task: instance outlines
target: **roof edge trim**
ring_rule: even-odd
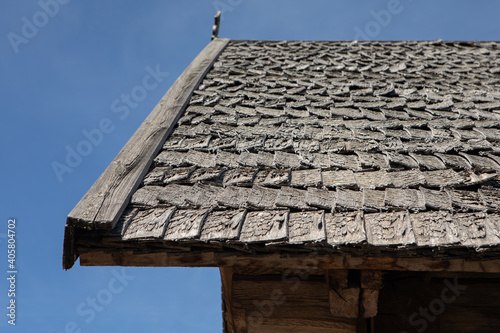
[[[175,125],[187,106],[193,92],[199,85],[218,57],[228,44],[229,39],[221,38],[214,38],[201,52],[174,83],[135,133],[80,201],[68,215],[66,226],[87,229],[112,229],[125,209],[133,193],[139,185],[166,138],[170,135]],[[63,266],[66,270],[73,265],[77,257],[73,249],[65,246],[63,253]],[[67,232],[65,236],[65,244],[73,244],[72,240],[66,238],[67,237],[74,237],[72,233]]]

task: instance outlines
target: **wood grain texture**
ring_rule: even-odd
[[[427,212],[422,212],[418,214],[411,214],[410,216],[417,245],[420,246],[439,246],[457,243],[460,241],[458,232],[458,228],[453,222],[453,215],[445,211],[429,211]]]
[[[322,177],[323,185],[327,187],[333,187],[342,186],[351,187],[356,185],[356,179],[352,170],[339,170],[337,171],[322,171]]]
[[[336,193],[333,191],[329,191],[312,187],[307,188],[306,203],[311,206],[326,209],[332,209],[335,204]]]
[[[388,212],[386,213],[378,213],[366,214],[364,215],[367,239],[370,244],[377,245],[407,245],[415,242],[415,237],[412,230],[409,214],[406,212]]]
[[[336,255],[321,257],[306,255],[290,257],[284,257],[279,254],[243,255],[230,255],[220,256],[213,252],[193,253],[170,253],[163,251],[148,253],[138,253],[131,250],[111,252],[102,250],[86,252],[82,251],[80,255],[80,265],[85,266],[132,266],[155,267],[213,267],[230,266],[237,270],[241,269],[247,271],[252,268],[258,270],[261,266],[278,273],[280,270],[292,268],[310,270],[312,261],[316,267],[324,269],[356,269],[406,271],[459,272],[500,273],[500,259],[475,260],[457,259],[439,259],[423,256],[416,258],[395,258],[387,256],[377,257],[354,257],[350,255]]]
[[[177,206],[179,208],[189,208],[194,206],[186,201],[187,198],[191,196],[191,192],[192,188],[191,186],[183,185],[172,184],[167,186],[160,188],[158,192],[157,197],[160,202],[168,204]]]
[[[359,312],[359,308],[360,288],[347,288],[345,289],[333,289],[329,290],[329,295],[330,309],[331,313],[334,317],[349,318],[358,318]]]
[[[347,213],[337,213],[333,214],[327,213],[325,215],[325,220],[328,243],[332,245],[347,244],[355,244],[363,242],[366,240],[365,231],[363,221],[363,212],[349,212]]]
[[[308,187],[312,186],[315,187],[319,186],[322,182],[321,169],[308,169],[306,170],[292,170],[291,174],[291,178],[290,185],[296,187]]]
[[[287,239],[288,235],[288,210],[275,210],[273,211],[256,211],[248,212],[242,227],[240,237],[240,241],[245,242],[267,242]]]
[[[295,189],[295,188],[283,186],[280,191],[276,200],[276,204],[277,206],[294,208],[299,209],[311,209],[311,207],[307,205],[306,200],[307,191],[305,190]]]
[[[160,186],[144,186],[135,192],[131,199],[131,203],[134,205],[145,206],[149,206],[153,207],[158,205],[159,201],[158,199],[158,195],[164,188]]]
[[[177,210],[174,214],[169,223],[165,232],[164,239],[168,241],[176,241],[180,240],[198,238],[200,235],[201,228],[206,217],[210,209],[196,209],[194,210]]]
[[[126,229],[125,233],[123,235],[123,240],[151,238],[162,238],[164,234],[167,224],[177,208],[173,207],[170,207],[168,208],[159,208],[151,210],[139,211],[137,215],[133,219]]]
[[[289,243],[294,243],[317,242],[321,242],[326,239],[324,215],[325,215],[324,211],[317,211],[315,212],[302,212],[290,213],[288,222],[289,234]]]
[[[70,213],[67,219],[69,225],[85,227],[93,227],[99,229],[112,229],[117,222],[129,201],[132,194],[141,182],[149,166],[175,125],[186,106],[193,91],[211,67],[215,60],[228,43],[228,39],[215,39],[200,53],[173,85],[121,151],[82,199]]]
[[[412,186],[419,185],[423,185],[427,182],[424,176],[424,173],[417,169],[415,170],[406,170],[402,171],[390,172],[389,175],[393,184],[398,188],[406,188]]]
[[[251,190],[247,198],[246,199],[246,203],[251,207],[255,209],[273,209],[277,208],[275,205],[276,199],[280,191],[277,189],[268,188],[256,185]]]
[[[202,227],[200,239],[203,241],[213,241],[230,240],[237,239],[239,235],[241,227],[245,218],[246,211],[243,209],[238,210],[220,211],[213,211],[209,213]]]

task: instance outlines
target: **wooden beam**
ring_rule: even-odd
[[[235,328],[233,315],[232,308],[232,281],[233,271],[231,267],[220,267],[220,271],[222,288],[222,295],[224,323],[226,325],[225,332],[230,333],[234,333],[236,332]]]
[[[361,297],[362,313],[364,318],[368,318],[375,317],[377,314],[378,308],[378,304],[379,290],[377,289],[362,289],[361,294],[362,292]]]
[[[346,288],[344,289],[341,288],[337,289],[330,289],[329,293],[330,311],[334,317],[349,318],[355,319],[359,317],[359,308],[360,288]]]
[[[337,269],[335,270],[327,270],[325,274],[327,283],[329,290],[329,298],[330,312],[334,317],[351,318],[358,318],[360,310],[359,305],[360,294],[359,281],[356,281],[358,285],[353,286],[353,281],[349,281],[349,271],[346,269]]]
[[[364,318],[369,318],[377,316],[378,307],[378,303],[379,291],[383,286],[383,271],[365,270],[360,271],[360,284],[362,289],[361,294],[361,304],[362,314]]]
[[[74,227],[90,229],[112,229],[123,212],[133,193],[137,188],[145,175],[152,161],[171,132],[186,107],[193,92],[198,86],[217,58],[227,45],[230,40],[216,38],[209,43],[175,82],[128,142],[67,217],[67,225]],[[63,253],[63,266],[67,269],[73,265],[75,255],[70,249]],[[65,236],[70,237],[69,231]]]
[[[240,270],[261,269],[265,267],[270,274],[273,269],[278,274],[289,268],[300,269],[307,271],[315,271],[319,269],[345,269],[368,270],[407,271],[458,272],[500,273],[500,259],[480,260],[470,260],[461,259],[439,260],[426,257],[416,258],[370,257],[355,257],[348,255],[315,256],[301,255],[290,257],[282,257],[278,254],[264,255],[222,255],[211,252],[179,254],[174,254],[165,252],[147,253],[135,253],[132,251],[112,252],[98,251],[87,252],[80,250],[80,266],[136,266],[159,267],[212,267],[231,266],[235,271]]]

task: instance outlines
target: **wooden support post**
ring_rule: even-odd
[[[374,317],[377,315],[378,303],[379,290],[382,289],[383,284],[382,277],[382,271],[377,271],[366,270],[361,272],[360,280],[362,291],[361,298],[362,308],[361,306],[363,317],[366,318]]]
[[[220,267],[220,271],[222,288],[222,302],[223,310],[224,324],[226,325],[225,330],[226,333],[235,333],[236,331],[234,325],[234,320],[232,308],[232,283],[233,269],[230,267]]]
[[[328,270],[326,274],[326,278],[329,289],[329,294],[330,310],[333,316],[347,318],[359,318],[359,308],[360,288],[356,287],[349,287],[348,275],[349,275],[347,270]]]
[[[238,309],[233,309],[233,314],[234,332],[237,333],[247,333],[248,329],[246,319],[246,313],[245,309],[236,308]]]

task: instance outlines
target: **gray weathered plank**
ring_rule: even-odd
[[[325,230],[324,211],[320,210],[321,211],[295,212],[289,214],[288,226],[289,230],[289,243],[321,242],[325,240],[326,236]]]
[[[164,174],[171,168],[169,167],[156,167],[148,173],[145,177],[143,183],[145,185],[161,185],[163,181]]]
[[[159,201],[165,203],[176,206],[179,208],[189,208],[194,206],[185,200],[191,196],[192,186],[172,184],[161,188],[160,187],[157,197]]]
[[[255,178],[255,183],[264,186],[272,186],[274,187],[279,186],[284,186],[289,184],[290,170],[274,169],[267,169],[259,171],[260,176]]]
[[[184,198],[189,203],[195,206],[204,208],[217,206],[218,197],[220,196],[224,189],[223,187],[219,186],[209,185],[198,183],[192,186],[189,195]]]
[[[247,210],[241,209],[239,210],[213,211],[209,213],[204,223],[201,231],[200,240],[205,241],[214,241],[233,240],[239,237],[240,230]]]
[[[437,209],[451,211],[452,209],[452,202],[450,197],[448,193],[444,191],[439,191],[428,189],[420,186],[420,190],[423,195],[424,200],[426,207],[433,209]]]
[[[409,170],[390,172],[389,175],[394,186],[398,188],[406,188],[412,186],[421,185],[425,185],[426,181],[422,171],[417,169],[413,170]]]
[[[288,239],[288,210],[270,210],[268,211],[254,211],[248,212],[242,227],[239,240],[242,242],[268,242]]]
[[[237,163],[244,167],[256,167],[258,166],[257,162],[258,156],[258,154],[247,152],[245,151],[240,154]]]
[[[200,167],[205,167],[207,168],[216,166],[216,154],[214,154],[206,153],[194,150],[190,150],[186,153],[185,157],[185,161],[190,164]]]
[[[159,202],[157,197],[160,192],[165,188],[161,186],[144,186],[135,192],[131,199],[131,204],[135,205],[144,206],[153,206],[151,207],[157,206]]]
[[[453,206],[457,208],[458,211],[469,210],[481,211],[486,210],[486,206],[484,206],[480,196],[479,192],[466,190],[445,189],[449,195],[452,201]]]
[[[216,164],[218,165],[230,167],[238,167],[239,165],[238,161],[239,157],[239,155],[228,152],[222,150],[218,150],[216,156]]]
[[[469,154],[463,153],[459,153],[463,156],[464,156],[473,167],[481,172],[500,171],[500,165],[497,163],[492,159],[488,157]]]
[[[164,233],[169,221],[176,209],[176,207],[170,207],[166,208],[158,208],[150,210],[139,211],[138,213],[131,221],[123,235],[123,240],[153,238],[163,238]]]
[[[392,184],[392,180],[391,179],[388,172],[381,170],[375,171],[359,172],[355,173],[356,182],[359,188],[367,188],[371,189],[380,188],[384,188]]]
[[[415,159],[418,163],[421,166],[427,169],[428,170],[439,170],[444,169],[446,168],[444,164],[441,159],[437,158],[436,156],[430,155],[416,154],[410,153],[409,155]]]
[[[447,167],[470,170],[471,166],[469,162],[464,158],[458,155],[447,154],[435,153],[435,155],[441,159],[445,164]]]
[[[246,202],[250,194],[251,190],[250,188],[234,186],[229,186],[224,189],[224,191],[217,196],[217,201],[220,205],[233,208],[241,208],[246,206]]]
[[[307,188],[306,203],[311,206],[316,207],[327,209],[331,209],[334,207],[336,198],[336,192],[332,191],[329,191],[312,187]]]
[[[302,164],[310,166],[314,168],[323,169],[330,168],[331,164],[330,165],[330,160],[327,154],[321,153],[300,152],[299,157],[302,163]]]
[[[425,203],[423,194],[420,191],[412,189],[386,188],[385,191],[385,201],[386,205],[390,207],[394,207],[406,209],[410,209],[425,210]]]
[[[320,169],[307,169],[305,170],[292,170],[291,175],[290,185],[296,187],[307,187],[312,186],[316,187],[322,184],[322,175]]]
[[[224,169],[219,167],[216,167],[212,168],[197,168],[189,177],[188,181],[192,183],[207,181],[209,181],[218,182],[222,173],[226,170]]]
[[[276,204],[277,206],[293,208],[298,209],[311,209],[311,207],[307,205],[306,201],[306,197],[307,191],[285,186],[281,187],[281,188],[276,200]]]
[[[275,209],[276,207],[275,203],[278,196],[280,190],[276,189],[268,188],[256,185],[250,190],[249,194],[246,199],[246,202],[250,207],[258,209]]]
[[[337,171],[322,171],[322,181],[324,186],[329,187],[335,187],[340,186],[351,187],[357,185],[353,170],[339,170]]]
[[[385,206],[385,191],[379,190],[363,189],[363,206],[365,209],[370,208],[379,210],[384,208]]]
[[[162,99],[120,152],[81,200],[68,215],[67,224],[75,226],[92,227],[100,229],[112,229],[123,212],[133,193],[142,181],[153,159],[174,127],[181,114],[188,104],[193,91],[197,87],[216,59],[228,43],[228,39],[214,39],[194,60],[172,86]]]
[[[447,169],[443,170],[428,171],[424,172],[424,176],[426,181],[427,186],[432,187],[440,187],[451,186],[460,184],[465,183],[467,179],[466,179],[462,173],[459,174],[452,169]]]
[[[361,169],[360,164],[356,155],[346,155],[342,154],[328,153],[331,165],[334,166],[344,169],[356,171]]]
[[[301,162],[298,154],[294,154],[278,151],[276,151],[274,157],[274,161],[275,165],[279,168],[292,169],[299,169],[301,165]]]
[[[493,243],[497,243],[498,239],[488,227],[487,214],[483,212],[476,212],[474,213],[460,213],[454,215],[454,222],[457,227],[461,244],[464,246],[476,247],[489,245]],[[495,237],[497,241],[494,241]]]
[[[329,213],[325,213],[325,221],[327,237],[327,242],[332,245],[353,244],[357,244],[365,241],[366,237],[363,220],[363,212],[347,212],[345,213],[337,213],[333,214]]]
[[[157,156],[156,156],[154,160],[156,165],[158,165],[176,167],[188,165],[188,164],[185,159],[186,158],[186,154],[185,152],[173,151],[163,151]]]
[[[452,244],[459,242],[458,228],[453,222],[453,214],[443,211],[428,211],[415,214],[410,214],[410,216],[417,245],[420,246],[440,246]]]
[[[237,185],[242,186],[247,186],[252,184],[258,170],[257,168],[238,168],[232,169],[226,171],[223,176],[223,186]]]
[[[481,188],[480,187],[479,192],[480,196],[482,199],[484,203],[488,208],[488,209],[496,212],[500,211],[500,189],[493,187],[487,187],[485,186]]]
[[[418,168],[418,163],[410,156],[393,152],[384,152],[386,155],[390,163],[393,163],[397,165],[401,165],[412,169]]]
[[[163,178],[163,182],[164,184],[168,184],[182,181],[187,180],[196,168],[197,167],[191,166],[189,167],[181,167],[169,169],[165,174]]]
[[[181,210],[177,209],[171,218],[169,223],[165,231],[164,240],[171,241],[175,241],[189,239],[194,239],[199,237],[200,235],[202,225],[210,209],[197,209]]]
[[[388,212],[384,213],[373,213],[364,215],[366,232],[368,242],[373,245],[387,246],[392,245],[406,245],[415,243],[415,237],[412,230],[410,218],[408,212]]]
[[[371,168],[384,169],[388,169],[389,167],[389,162],[384,154],[376,153],[370,153],[358,151],[354,151],[358,157],[360,164],[364,167]]]
[[[335,210],[344,210],[346,209],[353,210],[363,209],[363,195],[362,191],[352,190],[337,188],[336,193]]]
[[[261,151],[259,151],[257,155],[257,165],[259,166],[270,167],[270,168],[274,167],[274,154],[269,153]]]

